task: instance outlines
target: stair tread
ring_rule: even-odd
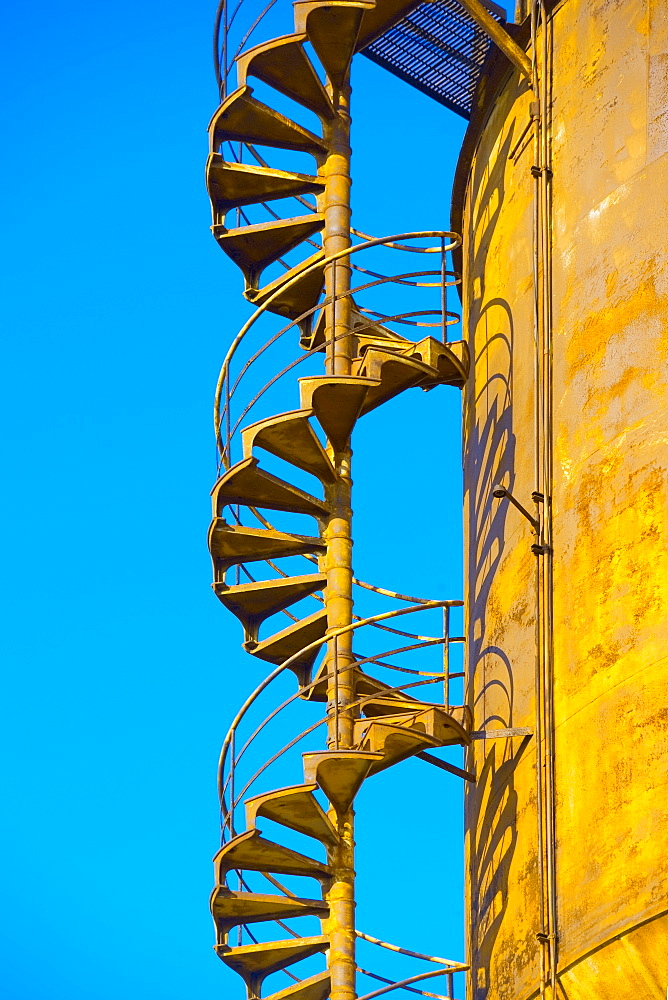
[[[309,421],[314,412],[310,409],[301,409],[287,412],[249,425],[241,431],[245,457],[249,455],[255,446],[260,447],[295,466],[316,476],[324,482],[335,482],[336,473],[328,456]]]
[[[209,531],[209,548],[218,573],[223,573],[231,566],[238,563],[280,558],[294,555],[323,552],[326,546],[319,537],[297,535],[273,530],[230,525],[221,518],[216,518],[212,521]]]
[[[241,55],[237,60],[239,83],[244,84],[248,75],[255,76],[303,106],[313,111],[322,118],[331,119],[334,115],[334,110],[328,95],[303,47],[303,42],[307,41],[307,36],[304,32],[279,37],[253,47]]]
[[[252,88],[245,84],[229,95],[216,111],[209,125],[209,131],[212,151],[217,151],[224,141],[237,141],[286,149],[306,151],[316,155],[326,152],[327,146],[323,139],[260,101],[252,97]]]
[[[289,848],[264,838],[258,829],[253,828],[235,837],[222,847],[215,857],[214,862],[218,883],[222,885],[228,872],[234,869],[267,872],[286,875],[307,876],[319,879],[327,878],[330,874],[329,866]]]
[[[209,154],[206,170],[207,187],[215,213],[219,217],[214,221],[223,222],[226,213],[234,208],[297,195],[321,193],[324,189],[323,181],[314,176],[258,166],[245,164],[230,163],[224,160],[220,154],[214,152]]]
[[[360,721],[355,724],[355,737],[360,749],[381,753],[384,759],[372,766],[370,776],[426,749],[456,744],[467,745],[470,741],[470,737],[464,728],[445,710],[430,705],[415,712],[406,713],[396,717],[376,718]]]
[[[264,978],[274,972],[287,967],[313,955],[326,951],[329,946],[329,939],[322,935],[232,947],[225,945],[220,945],[215,949],[223,962],[239,974],[247,981],[252,978]]]
[[[305,778],[307,782],[316,782],[340,815],[347,811],[372,767],[382,760],[382,754],[357,749],[353,750],[310,752],[303,754]]]
[[[388,328],[382,326],[380,322],[365,315],[359,310],[353,301],[351,313],[352,334],[358,341],[358,354],[370,343],[380,346],[391,343],[396,351],[400,351],[406,348],[412,347],[414,342],[397,334]],[[325,332],[327,316],[323,311],[319,317],[316,327],[308,338],[303,338],[300,345],[306,350],[312,350],[324,347],[326,339]]]
[[[287,512],[300,513],[322,518],[331,512],[331,508],[324,500],[320,500],[259,467],[258,458],[252,457],[242,459],[225,472],[214,486],[212,493],[214,515],[220,516],[223,506],[231,504],[238,504]]]
[[[313,309],[318,303],[324,284],[324,250],[314,254],[267,285],[259,289],[250,289],[244,294],[256,307],[266,305],[267,310],[293,320]],[[288,288],[288,282],[293,282]],[[272,301],[267,304],[270,297]]]
[[[319,610],[256,644],[248,643],[244,646],[251,654],[263,660],[279,665],[305,647],[324,637],[327,629],[327,611]],[[301,686],[307,683],[310,669],[320,650],[320,645],[296,657],[289,667],[297,676]]]
[[[279,992],[271,994],[265,1000],[325,1000],[329,996],[331,985],[331,975],[326,971],[310,978],[294,984]]]
[[[460,387],[464,384],[467,370],[465,361],[459,358],[451,346],[440,343],[434,338],[425,338],[422,342],[412,343],[401,351],[383,348],[381,344],[371,346],[357,364],[357,372],[378,381],[378,387],[370,390],[362,408],[362,416],[407,389],[423,385],[451,384]],[[428,363],[423,356],[436,363]],[[463,355],[463,342],[457,342],[458,347],[461,343]]]
[[[376,380],[359,376],[318,376],[299,379],[300,387],[300,401],[303,408],[312,410],[335,449],[339,450],[345,447],[358,417],[363,410],[367,393],[371,391],[379,384]]]
[[[212,230],[218,244],[242,271],[248,288],[256,288],[263,270],[269,265],[324,227],[324,214],[314,213],[309,215],[277,220],[228,230],[222,225],[213,225]]]
[[[247,825],[254,825],[258,817],[263,817],[286,827],[314,838],[323,843],[334,845],[339,841],[338,833],[313,794],[319,788],[315,782],[280,789],[253,797],[245,801]]]
[[[340,88],[345,81],[357,40],[364,13],[373,7],[374,3],[363,0],[333,3],[320,0],[298,0],[294,3],[295,17],[295,31],[307,33],[310,41],[330,80],[336,88]]]
[[[242,623],[249,639],[256,639],[259,626],[265,619],[323,588],[326,584],[326,576],[322,573],[254,582],[232,586],[217,582],[213,586],[217,597]]]
[[[401,726],[385,725],[372,721],[365,736],[360,743],[360,748],[380,754],[381,758],[370,768],[369,776],[386,769],[426,749],[434,749],[441,745],[438,740],[423,733],[417,733]]]
[[[439,374],[419,361],[394,352],[384,351],[374,347],[365,354],[359,367],[359,371],[376,380],[377,384],[367,395],[362,406],[362,416],[409,388],[416,387],[427,381],[433,382]]]
[[[355,667],[355,687],[358,697],[363,697],[370,694],[376,694],[380,695],[388,690],[388,685],[361,670],[361,668]],[[307,700],[321,702],[327,702],[327,664],[323,663],[315,678],[316,684],[309,693],[303,696]],[[415,705],[420,705],[419,701],[415,701]],[[409,696],[402,696],[404,700]],[[362,710],[366,710],[363,705]]]
[[[469,355],[468,346],[465,341],[460,341],[444,343],[431,336],[409,345],[402,353],[413,360],[419,360],[437,373],[438,381],[462,387],[468,375],[469,361]]]
[[[363,703],[361,710],[367,718],[378,718],[382,719],[387,716],[394,716],[400,714],[414,714],[420,711],[421,703],[415,699],[412,699],[407,696],[387,697],[379,696]]]
[[[211,910],[219,932],[225,934],[233,927],[242,924],[294,918],[301,916],[327,914],[328,905],[322,900],[251,893],[230,890],[223,886],[219,886],[214,889],[211,899]]]

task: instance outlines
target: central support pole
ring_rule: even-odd
[[[340,835],[340,843],[329,851],[328,860],[334,874],[326,898],[330,909],[326,929],[330,941],[329,964],[331,1000],[356,1000],[354,861],[354,812],[352,805],[345,813],[330,813]],[[351,625],[353,610],[352,582],[351,491],[351,449],[348,441],[343,448],[330,450],[338,475],[337,482],[327,489],[327,498],[333,509],[323,533],[327,546],[325,603],[330,631]],[[336,116],[325,130],[329,152],[321,172],[326,185],[321,204],[325,220],[322,243],[327,257],[351,246],[350,227],[350,87],[348,83],[334,94]],[[329,640],[327,648],[328,694],[328,748],[333,751],[350,749],[354,745],[355,681],[351,632]],[[330,301],[326,309],[326,374],[334,376],[350,376],[353,355],[352,328],[352,306],[350,296],[351,269],[349,259],[344,257],[325,267],[326,296]]]
[[[321,204],[325,220],[323,234],[323,246],[325,255],[330,256],[351,246],[350,227],[351,216],[350,199],[351,178],[350,173],[351,150],[350,145],[350,84],[336,94],[338,99],[335,118],[325,126],[324,133],[329,152],[321,171],[325,186]],[[332,300],[326,310],[326,337],[328,341],[326,367],[327,374],[349,376],[352,358],[351,329],[351,301],[349,295],[351,270],[348,258],[341,258],[326,267],[325,274],[326,298]]]

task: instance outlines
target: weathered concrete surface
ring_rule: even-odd
[[[554,602],[557,876],[560,984],[567,1000],[664,1000],[668,983],[668,374],[668,4],[663,0],[566,0],[554,13],[553,161],[554,227]],[[491,498],[491,486],[501,480],[529,508],[535,483],[532,258],[533,149],[527,132],[529,95],[514,75],[499,93],[478,141],[465,204],[464,309],[474,366],[467,392],[464,456],[468,542],[469,672],[475,729],[534,725],[535,602],[531,527],[511,505]],[[537,842],[535,740],[477,741],[470,759],[481,779],[466,795],[473,998],[520,1000],[536,994],[539,985]]]

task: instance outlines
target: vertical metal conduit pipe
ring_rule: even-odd
[[[534,153],[532,174],[534,179],[532,252],[533,256],[534,346],[534,477],[537,491],[545,493],[542,475],[542,323],[541,300],[541,196],[540,181],[541,145],[540,84],[538,68],[538,0],[531,2],[531,48],[533,100],[531,106],[531,115],[534,127],[533,144]],[[542,633],[542,588],[541,559],[536,551],[535,574],[535,723],[536,757],[537,845],[539,885],[539,928],[537,934],[540,952],[539,991],[541,1000],[545,998],[547,966],[544,942],[547,938],[545,871],[543,804],[543,776],[542,753],[543,740],[542,679],[543,644]],[[538,539],[543,540],[543,511],[537,506],[539,520]]]
[[[557,948],[557,918],[554,763],[553,566],[552,539],[553,441],[552,402],[552,263],[551,176],[549,125],[551,98],[551,49],[550,28],[544,0],[534,0],[531,9],[531,29],[534,102],[531,111],[534,122],[534,164],[532,172],[535,179],[533,241],[534,278],[535,374],[535,476],[538,492],[544,496],[544,503],[537,502],[537,514],[540,524],[540,544],[536,546],[536,700],[537,846],[539,870],[540,928],[537,935],[540,946],[540,996],[544,999],[548,986],[552,1000],[556,998]]]
[[[543,86],[541,92],[541,179],[542,255],[543,357],[544,493],[545,497],[544,510],[543,575],[543,642],[545,725],[545,828],[547,881],[548,938],[550,981],[552,1000],[557,1000],[558,943],[556,865],[555,751],[553,597],[553,534],[552,530],[553,458],[554,439],[553,428],[553,370],[552,287],[552,171],[550,133],[552,94],[552,22],[548,17],[545,0],[539,0],[540,9]]]

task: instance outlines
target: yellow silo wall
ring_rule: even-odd
[[[545,447],[552,447],[555,889],[557,912],[558,996],[568,1000],[664,1000],[668,985],[668,197],[668,0],[566,0],[552,9],[553,63],[550,124],[552,165],[553,424]],[[538,854],[536,701],[536,561],[531,524],[507,501],[492,498],[491,487],[500,482],[533,512],[535,429],[533,214],[535,188],[529,90],[512,71],[486,100],[487,117],[477,128],[463,204],[463,319],[473,362],[465,397],[465,519],[467,536],[468,682],[476,730],[529,726],[534,736],[475,740],[468,762],[479,778],[466,793],[470,1000],[524,1000],[540,992],[540,896]]]

